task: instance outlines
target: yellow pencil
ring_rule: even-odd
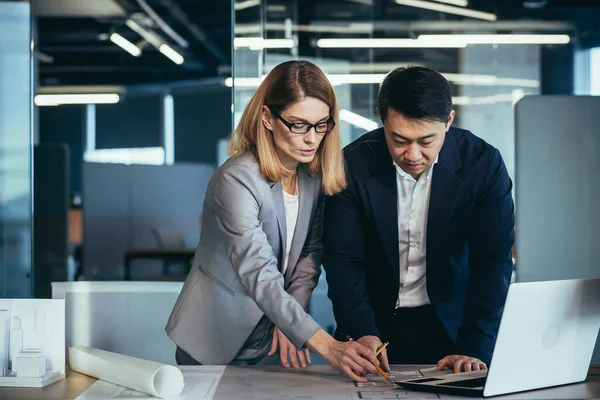
[[[389,343],[387,340],[383,345],[378,348],[375,355],[377,356],[386,348]]]
[[[374,365],[374,366],[381,375],[392,384],[395,384],[393,380],[392,381],[382,368],[376,365]],[[383,345],[378,348],[376,352],[376,356],[380,354],[383,349],[390,343],[386,341]],[[348,335],[346,335],[347,340],[353,342],[354,340]]]
[[[391,380],[387,374],[378,366],[374,365],[375,367],[382,376],[391,383],[394,384],[395,384],[393,380]]]

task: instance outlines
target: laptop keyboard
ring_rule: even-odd
[[[466,388],[471,388],[480,387],[484,386],[486,381],[486,377],[479,377],[481,378],[477,378],[464,380],[452,382],[448,382],[443,384],[444,386],[448,386]]]

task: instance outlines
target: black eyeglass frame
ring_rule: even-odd
[[[290,131],[292,133],[300,135],[304,135],[314,128],[317,134],[324,135],[330,132],[334,128],[336,124],[334,120],[330,117],[327,121],[320,122],[313,124],[306,122],[302,122],[303,125],[306,125],[306,128],[304,132],[300,132],[292,130],[294,123],[291,123],[283,118],[280,114],[271,110],[271,114],[278,118]],[[325,131],[321,131],[317,130],[317,126],[323,124],[328,124],[328,129]],[[329,123],[331,125],[329,128]]]

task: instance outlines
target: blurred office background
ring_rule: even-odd
[[[341,127],[344,145],[379,125],[375,112],[378,84],[389,70],[400,66],[421,65],[439,70],[451,82],[457,114],[455,125],[472,131],[501,150],[511,177],[518,182],[515,142],[515,106],[523,97],[541,95],[600,95],[600,2],[593,0],[250,0],[221,1],[169,0],[35,0],[0,2],[0,297],[51,297],[51,281],[183,281],[200,235],[200,220],[205,189],[214,170],[226,159],[227,138],[263,76],[277,63],[296,58],[310,59],[326,70],[339,96]],[[334,329],[323,278],[309,310],[329,329]]]

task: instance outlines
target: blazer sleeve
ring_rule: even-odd
[[[284,278],[277,268],[277,260],[263,230],[259,215],[262,198],[259,188],[260,176],[245,165],[237,165],[224,171],[215,182],[212,198],[208,203],[218,217],[217,224],[223,236],[223,241],[232,264],[240,283],[262,311],[285,335],[297,348],[302,348],[306,341],[321,327],[304,310],[301,304],[284,289]]]
[[[469,263],[471,267],[471,275],[463,315],[463,324],[459,329],[455,350],[457,354],[464,354],[476,357],[487,363],[491,360],[491,355],[497,334],[513,268],[511,249],[514,241],[514,204],[512,198],[512,184],[499,152],[496,149],[490,161],[481,193],[477,196],[472,223],[468,238],[469,256]]]
[[[360,211],[350,171],[348,165],[348,187],[341,192],[326,198],[324,221],[323,246],[324,246],[323,263],[328,284],[328,295],[332,302],[335,318],[338,325],[338,330],[355,338],[359,338],[367,335],[380,336],[375,323],[375,314],[370,302],[366,285],[365,266],[366,261],[364,229],[362,225]]]
[[[311,222],[310,230],[295,268],[293,272],[287,292],[295,298],[302,306],[305,310],[308,305],[313,290],[318,283],[319,277],[321,273],[321,261],[323,248],[322,243],[322,236],[324,199],[319,195],[316,213]]]

